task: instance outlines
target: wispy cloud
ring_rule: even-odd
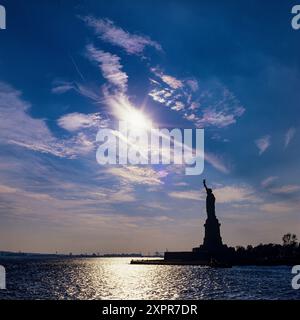
[[[0,175],[2,183],[0,186],[0,194],[9,194],[12,205],[16,204],[16,199],[21,195],[25,198],[33,198],[37,201],[43,200],[51,200],[51,206],[73,209],[74,215],[78,211],[89,211],[97,206],[101,201],[101,209],[108,208],[116,203],[131,202],[135,201],[134,189],[128,184],[118,181],[112,181],[110,173],[101,170],[101,180],[110,181],[110,187],[106,186],[98,181],[99,169],[96,164],[90,163],[88,167],[77,176],[78,170],[77,164],[72,161],[67,163],[54,158],[51,162],[52,166],[49,166],[49,159],[42,161],[38,154],[31,153],[25,155],[21,161],[15,161],[17,165],[9,171],[0,168]],[[32,167],[28,175],[24,174],[24,168],[26,172],[31,165]]]
[[[300,186],[298,185],[286,185],[284,186],[271,188],[269,191],[273,193],[280,194],[291,194],[300,191]]]
[[[206,161],[216,169],[221,172],[226,174],[230,173],[230,169],[228,165],[225,163],[221,157],[214,154],[210,152],[206,151],[205,154],[205,161]]]
[[[168,195],[173,198],[181,199],[186,200],[191,200],[198,201],[203,200],[203,194],[202,196],[200,190],[190,190],[188,191],[177,191],[169,192]]]
[[[87,154],[91,152],[95,149],[95,136],[93,133],[89,134],[90,133],[79,132],[78,134],[73,137],[69,139],[69,143],[72,145],[74,156],[75,157],[79,155],[83,155]]]
[[[63,116],[58,119],[58,125],[66,130],[73,132],[78,130],[83,129],[94,127],[99,128],[108,126],[107,125],[107,120],[102,118],[102,117],[100,113],[86,114],[76,112],[74,113],[70,113]]]
[[[52,93],[58,94],[62,94],[74,89],[75,89],[75,87],[73,83],[64,81],[54,81],[52,89],[51,88]]]
[[[180,113],[186,120],[193,122],[196,126],[201,128],[210,126],[219,128],[223,128],[236,123],[237,119],[242,116],[245,110],[233,93],[219,83],[215,82],[211,82],[205,85],[203,84],[200,91],[197,79],[179,79],[163,73],[159,68],[152,68],[151,71],[157,79],[149,79],[152,85],[152,89],[149,93],[153,100],[166,106],[175,111]]]
[[[108,19],[97,19],[91,16],[87,16],[82,18],[88,26],[92,27],[97,35],[104,41],[121,48],[127,52],[125,53],[136,55],[141,55],[146,47],[152,47],[159,51],[163,50],[160,45],[160,44],[150,39],[149,37],[140,35],[132,34],[119,27],[112,21]]]
[[[99,93],[95,90],[81,83],[64,81],[65,80],[56,80],[54,81],[53,82],[51,92],[55,94],[63,94],[69,91],[73,90],[82,96],[87,98],[97,103],[101,101],[101,97]]]
[[[294,138],[296,131],[296,129],[292,127],[290,128],[289,128],[285,135],[285,139],[284,144],[285,148],[288,147],[288,146],[293,138]]]
[[[277,202],[275,202],[262,204],[259,208],[260,210],[268,213],[277,214],[283,214],[288,213],[294,211],[298,212],[298,207],[293,204],[289,202],[281,201]]]
[[[0,122],[0,142],[6,144],[14,144],[36,151],[46,153],[50,153],[57,156],[70,156],[71,154],[70,150],[54,137],[48,128],[44,120],[32,118],[28,113],[28,112],[31,107],[30,103],[22,99],[22,93],[6,83],[0,82],[0,114],[1,118],[6,120]]]
[[[0,194],[11,193],[15,193],[19,190],[18,189],[5,185],[0,185]]]
[[[100,189],[100,191],[91,192],[91,196],[92,195],[94,199],[97,199],[101,201],[101,203],[108,204],[122,203],[133,202],[137,200],[134,194],[134,190],[131,185],[125,184],[121,184],[119,187],[115,188],[104,188]]]
[[[218,203],[230,203],[249,202],[253,203],[254,202],[260,202],[260,199],[256,196],[254,191],[251,187],[247,186],[228,186],[224,187],[220,187],[213,189],[213,192],[216,197]],[[173,191],[168,193],[169,196],[174,198],[188,200],[203,201],[205,198],[205,194],[203,190],[190,190],[186,191]]]
[[[257,147],[259,150],[259,155],[261,155],[270,147],[271,143],[271,137],[270,135],[266,135],[256,140],[255,143]]]
[[[108,168],[106,172],[119,178],[123,180],[124,182],[129,183],[147,185],[159,185],[163,183],[161,179],[162,177],[159,172],[158,172],[154,170],[150,167],[141,167],[131,166],[127,166],[125,167],[112,167]]]
[[[152,68],[151,71],[166,84],[171,88],[176,90],[182,88],[184,85],[184,83],[180,80],[170,75],[165,74],[157,68]]]
[[[22,98],[22,93],[6,83],[0,82],[0,117],[7,120],[0,122],[0,142],[3,144],[14,145],[28,149],[32,151],[51,154],[58,157],[73,158],[82,153],[90,152],[93,148],[93,139],[82,132],[67,139],[58,139],[49,129],[44,119],[38,119],[31,117],[29,113],[31,106],[31,104]],[[73,127],[67,116],[66,118],[61,120],[61,124],[70,129],[74,129],[79,126],[78,121],[73,123]],[[83,126],[83,122],[81,122],[81,126]]]
[[[26,197],[31,198],[35,200],[54,200],[54,198],[49,195],[45,193],[37,192],[32,192],[17,188],[15,188],[8,186],[4,185],[0,185],[0,195],[2,194],[6,194],[21,195]]]
[[[261,181],[261,186],[265,188],[266,188],[272,185],[278,178],[277,176],[271,176],[269,177],[268,177]]]
[[[243,110],[241,109],[236,111],[232,113],[228,113],[227,110],[218,110],[214,108],[210,109],[208,108],[203,111],[203,117],[197,120],[197,125],[201,127],[210,126],[214,126],[219,128],[226,127],[235,123],[236,123],[236,117],[240,116],[243,112]],[[187,119],[189,119],[188,117],[187,115]]]
[[[292,184],[280,186],[275,186],[275,181],[279,179],[278,178],[277,176],[271,176],[265,179],[261,182],[261,186],[268,189],[268,191],[274,194],[283,194],[281,195],[288,194],[292,194],[300,191],[300,185],[294,185]]]
[[[216,188],[214,191],[214,193],[219,203],[225,203],[244,202],[260,202],[261,200],[257,196],[252,188],[248,186],[241,186],[237,185],[239,186],[228,186]]]
[[[197,92],[199,89],[199,85],[197,80],[195,79],[188,79],[186,82],[190,87],[193,92]]]
[[[188,183],[184,182],[177,182],[173,184],[174,186],[183,187],[188,186]]]
[[[170,75],[164,73],[158,68],[150,68],[156,79],[149,79],[155,88],[149,94],[154,100],[164,104],[172,110],[181,113],[182,117],[193,122],[198,127],[211,126],[224,127],[236,122],[236,117],[242,116],[244,109],[231,92],[225,88],[219,85],[215,85],[214,93],[203,92],[201,93],[197,92],[199,85],[197,80],[189,78],[185,80],[181,80]],[[110,108],[117,118],[123,111],[128,112],[128,108],[134,108],[126,95],[128,76],[122,69],[120,58],[115,55],[97,49],[92,45],[87,45],[87,55],[91,61],[95,61],[99,64],[101,72],[113,89],[111,91],[108,86],[103,86],[104,100]],[[229,173],[230,169],[221,158],[213,154],[206,152],[206,161],[218,170],[224,173]],[[200,112],[200,105],[207,108]]]
[[[96,49],[92,44],[87,46],[87,54],[90,59],[98,63],[100,68],[102,72],[103,77],[111,84],[117,87],[120,91],[125,92],[127,88],[127,83],[128,77],[126,73],[122,71],[123,66],[120,63],[120,58],[116,55]]]

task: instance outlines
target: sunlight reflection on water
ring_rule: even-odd
[[[7,269],[7,291],[0,291],[0,299],[9,299],[13,298],[22,299],[300,299],[300,292],[291,288],[291,267],[236,267],[229,269],[214,269],[206,267],[196,266],[137,265],[130,265],[130,258],[89,258],[84,259],[28,260],[23,259],[0,261]]]

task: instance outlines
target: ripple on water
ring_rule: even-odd
[[[300,299],[300,291],[291,289],[291,268],[282,266],[276,267],[236,267],[228,269],[215,269],[199,266],[173,266],[151,265],[129,265],[130,259],[126,258],[97,258],[77,259],[58,259],[54,260],[44,259],[9,259],[0,261],[7,268],[7,291],[0,291],[0,299]]]

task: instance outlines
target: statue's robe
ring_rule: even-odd
[[[215,218],[215,195],[214,197],[213,193],[208,193],[207,196],[206,201],[206,205],[207,217],[210,218]]]

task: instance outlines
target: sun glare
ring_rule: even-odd
[[[141,129],[150,129],[151,127],[151,121],[147,118],[145,114],[138,110],[133,109],[127,111],[125,116],[124,117],[124,121],[125,121],[131,126]]]
[[[125,121],[132,128],[130,129],[146,130],[150,130],[152,126],[152,121],[141,111],[131,106],[126,105],[126,107],[120,108],[118,113],[118,117],[121,121]]]
[[[113,109],[113,112],[116,118],[120,121],[124,121],[129,125],[131,130],[137,129],[138,130],[150,130],[153,124],[151,119],[144,113],[140,110],[131,105],[127,98],[122,95],[115,97],[110,97],[110,103]]]

